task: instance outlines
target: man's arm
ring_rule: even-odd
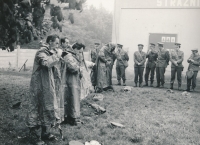
[[[129,61],[129,57],[127,52],[125,52],[125,58],[128,62]]]
[[[169,55],[169,61],[170,61],[176,66],[177,66],[177,62],[172,58],[173,53],[172,55],[173,52],[170,52]]]
[[[182,51],[181,59],[177,60],[177,63],[182,63],[184,59],[184,53]]]
[[[135,63],[138,64],[139,63],[136,58],[137,58],[136,53],[135,51],[133,58]]]
[[[144,55],[142,56],[143,60],[139,63],[142,65],[146,62],[146,53],[144,53]]]
[[[42,66],[44,66],[50,68],[57,64],[57,63],[60,59],[60,57],[56,54],[50,55],[52,56],[47,56],[47,54],[43,52],[38,52],[40,53],[36,54],[36,61]]]

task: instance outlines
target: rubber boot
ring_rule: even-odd
[[[134,87],[137,87],[137,83],[135,83]]]
[[[123,80],[123,86],[126,86],[126,82],[127,81]]]
[[[173,83],[170,84],[170,89],[173,89]]]
[[[121,85],[121,80],[118,80],[118,81],[117,85]]]

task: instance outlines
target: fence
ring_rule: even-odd
[[[18,69],[22,67],[25,62],[26,62],[26,67],[32,67],[33,65],[34,59],[37,49],[20,49],[20,46],[17,46],[17,50],[16,48],[13,52],[9,52],[5,50],[1,50],[0,48],[0,68],[14,68]],[[90,60],[89,57],[90,59],[89,55],[89,52],[84,52],[85,60]],[[27,62],[25,61],[28,60]]]

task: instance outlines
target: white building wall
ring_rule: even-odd
[[[114,23],[118,23],[118,25],[113,25],[113,41],[115,42],[117,36],[118,40],[117,43],[123,44],[125,48],[129,48],[130,63],[129,61],[130,67],[133,67],[133,54],[137,49],[137,44],[140,43],[144,44],[144,50],[146,53],[148,48],[149,42],[149,33],[158,33],[177,34],[177,42],[181,43],[182,45],[181,49],[185,52],[185,58],[183,63],[186,71],[188,66],[187,59],[190,56],[192,48],[199,48],[199,52],[200,50],[200,7],[174,7],[168,6],[170,7],[163,7],[166,6],[160,7],[158,5],[160,1],[165,2],[161,0],[151,0],[151,2],[157,4],[152,6],[149,0],[145,0],[141,1],[137,0],[116,0],[115,11],[114,17],[115,19]],[[198,6],[198,0],[195,0],[195,6]],[[171,63],[167,69],[169,72]],[[185,0],[182,0],[182,4],[184,4]],[[168,0],[168,5],[171,4]],[[190,1],[187,2],[190,4]],[[119,26],[115,28],[115,26]],[[143,6],[142,1],[144,4]]]

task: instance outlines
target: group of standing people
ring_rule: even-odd
[[[41,127],[41,134],[40,136],[42,140],[46,139],[50,140],[56,137],[50,133],[50,129],[54,126],[60,126],[61,123],[67,123],[71,125],[77,125],[80,121],[80,100],[83,95],[87,95],[87,92],[82,93],[82,89],[86,90],[86,87],[90,87],[88,83],[84,86],[83,85],[86,78],[84,78],[84,72],[86,68],[84,67],[85,61],[83,55],[84,44],[78,41],[72,45],[69,45],[69,39],[66,37],[60,39],[58,35],[51,35],[46,38],[46,43],[41,43],[40,47],[35,56],[33,70],[30,85],[30,94],[29,98],[30,102],[29,106],[29,110],[27,114],[26,124],[29,128],[32,135],[35,135],[37,130]]]
[[[153,87],[154,79],[156,73],[157,88],[164,88],[165,80],[165,73],[166,69],[171,61],[171,72],[170,89],[174,89],[174,82],[177,75],[178,86],[178,90],[183,90],[181,86],[182,84],[182,72],[184,68],[182,63],[184,59],[184,52],[180,50],[182,45],[179,43],[174,43],[174,48],[169,51],[164,48],[164,44],[160,42],[157,43],[158,49],[156,48],[156,44],[150,42],[150,46],[146,54],[143,50],[144,44],[138,44],[138,51],[135,52],[133,57],[134,59],[134,74],[135,72],[134,83],[135,83],[134,87],[139,87],[148,86]],[[108,44],[100,48],[100,43],[95,43],[95,49],[92,50],[91,55],[91,60],[96,64],[93,69],[91,77],[92,82],[93,86],[96,86],[97,92],[101,92],[103,90],[112,89],[112,71],[115,60],[117,60],[116,64],[116,68],[117,78],[118,82],[117,85],[121,85],[121,78],[123,81],[123,85],[126,86],[126,79],[125,70],[128,65],[129,57],[127,52],[123,50],[123,45],[117,43],[117,49],[115,50],[115,44]],[[191,49],[192,53],[190,57],[187,61],[189,64],[188,71],[192,71],[192,76],[187,76],[187,86],[186,91],[194,91],[196,84],[196,79],[198,72],[200,69],[200,56],[197,49]],[[145,69],[144,82],[145,82],[143,85],[143,77],[144,71]],[[149,76],[150,78],[150,84],[149,81]]]
[[[80,100],[90,93],[90,87],[93,86],[96,92],[100,92],[108,90],[113,90],[112,83],[112,70],[116,59],[117,85],[122,85],[121,79],[123,82],[123,86],[126,86],[126,78],[125,71],[128,66],[129,57],[127,52],[123,49],[123,45],[119,44],[108,43],[101,47],[99,42],[95,42],[95,47],[91,52],[92,69],[89,77],[86,63],[84,59],[83,50],[86,46],[79,41],[76,42],[72,45],[69,44],[69,38],[65,37],[60,39],[58,35],[51,35],[46,38],[46,43],[41,43],[40,47],[35,56],[33,70],[30,85],[30,94],[29,98],[30,102],[29,109],[27,116],[26,124],[29,128],[31,134],[36,134],[36,130],[41,129],[41,139],[53,139],[54,137],[50,132],[52,126],[60,125],[62,123],[67,123],[71,125],[76,125],[81,122],[80,119]],[[163,46],[163,43],[158,43],[159,50],[156,50],[155,44],[151,43],[147,54],[142,51],[144,46],[143,44],[138,44],[138,50],[134,54],[135,87],[140,86],[138,87],[148,86],[149,76],[150,74],[150,86],[153,87],[154,77],[156,71],[157,87],[164,87],[165,79],[165,71],[170,61],[172,62],[171,67],[171,76],[170,89],[173,89],[173,85],[175,80],[175,76],[177,73],[178,85],[178,89],[181,90],[181,76],[183,69],[182,62],[184,58],[184,53],[180,49],[181,43],[175,43],[175,49],[169,53]],[[193,49],[192,54],[188,60],[189,66],[188,70],[193,70],[193,76],[187,79],[187,91],[190,91],[190,87],[192,82],[192,89],[196,88],[196,79],[200,64],[200,56],[198,53],[198,49]],[[146,60],[147,58],[145,77],[145,85],[143,85],[143,74]]]
[[[147,55],[146,53],[142,51],[143,47],[143,43],[138,45],[138,49],[139,50],[134,53],[134,60],[135,64],[134,67],[135,73],[135,77],[134,81],[135,83],[135,87],[137,87],[138,79],[139,77],[139,87],[148,86],[149,86],[149,74],[150,76],[150,86],[153,87],[154,77],[156,71],[157,88],[163,88],[165,83],[165,73],[166,69],[169,64],[169,61],[171,61],[171,72],[170,89],[174,89],[174,87],[173,87],[176,76],[177,74],[178,86],[178,90],[182,90],[181,86],[182,84],[182,72],[184,67],[182,63],[184,59],[184,52],[180,50],[182,44],[178,43],[174,43],[175,49],[169,51],[164,48],[164,44],[159,42],[158,43],[158,49],[157,51],[155,47],[157,45],[153,43],[150,43],[150,47],[148,50]],[[188,71],[192,71],[193,75],[189,77],[187,77],[187,87],[186,91],[194,91],[194,90],[196,86],[196,78],[199,70],[200,70],[199,65],[200,67],[200,56],[198,53],[198,49],[191,49],[192,53],[190,57],[187,61],[189,64]],[[142,85],[143,81],[143,74],[145,66],[146,59],[148,59],[146,64],[145,79],[145,83],[146,84]]]

